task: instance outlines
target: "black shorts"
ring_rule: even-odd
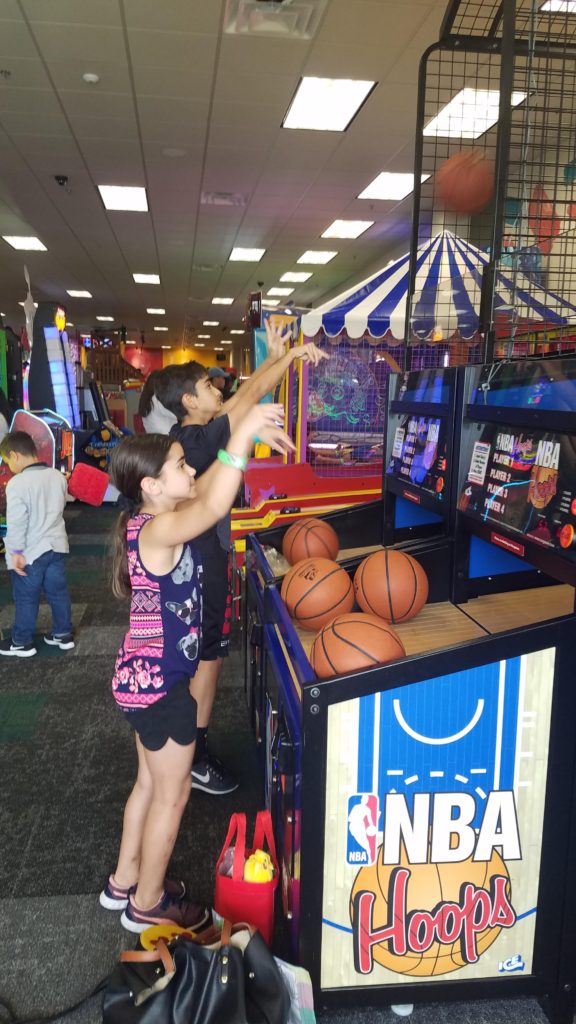
[[[124,712],[126,719],[138,735],[144,747],[151,751],[157,751],[163,748],[168,739],[173,739],[178,745],[187,746],[196,741],[197,729],[197,703],[189,692],[189,679],[184,679],[173,686],[166,695],[147,708]]]
[[[229,556],[219,543],[210,546],[209,550],[202,549],[203,561],[202,594],[203,599],[201,660],[210,661],[227,656],[229,638],[231,601],[229,575]]]

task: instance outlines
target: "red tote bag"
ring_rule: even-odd
[[[270,811],[261,811],[257,814],[252,847],[246,849],[246,816],[242,812],[231,815],[228,832],[216,866],[215,909],[219,915],[234,923],[246,922],[257,928],[268,945],[272,944],[274,921],[274,901],[279,875]],[[255,849],[267,849],[269,853],[275,869],[274,878],[267,882],[248,882],[243,879],[245,859],[250,856]],[[220,874],[220,867],[227,851],[234,842],[234,852],[232,877]]]

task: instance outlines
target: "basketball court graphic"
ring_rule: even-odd
[[[325,846],[335,854],[324,859],[322,986],[394,984],[433,977],[503,977],[502,964],[519,955],[527,974],[531,970],[536,912],[555,650],[545,650],[352,700],[329,708]],[[368,837],[365,829],[376,818],[376,835]],[[373,861],[369,839],[377,846]]]

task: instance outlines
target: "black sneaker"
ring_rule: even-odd
[[[53,646],[57,646],[62,650],[69,650],[75,647],[74,639],[72,634],[68,634],[61,636],[56,636],[52,634],[48,634],[43,637],[45,643]]]
[[[37,654],[36,649],[32,643],[24,645],[16,644],[10,639],[6,639],[1,641],[0,642],[0,655],[22,657],[31,657]]]
[[[191,771],[193,788],[214,795],[224,795],[235,791],[239,785],[238,780],[226,770],[220,761],[209,753],[205,759],[194,764]]]

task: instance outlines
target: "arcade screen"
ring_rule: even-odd
[[[458,505],[459,510],[481,521],[496,524],[547,548],[552,549],[576,563],[576,436],[538,429],[526,429],[498,424],[482,424],[479,438],[474,443],[467,475],[463,483]]]
[[[403,418],[395,430],[391,456],[385,475],[407,485],[413,485],[427,492],[438,501],[443,501],[446,493],[447,449],[446,417],[420,416],[412,414]]]
[[[392,399],[396,402],[442,404],[448,403],[450,399],[450,387],[454,371],[444,368],[434,368],[405,373],[398,376],[397,380],[396,391]]]
[[[497,406],[566,412],[576,412],[576,358],[568,358],[513,362],[507,363],[503,362],[485,366],[481,370],[479,379],[472,396],[471,405]]]

